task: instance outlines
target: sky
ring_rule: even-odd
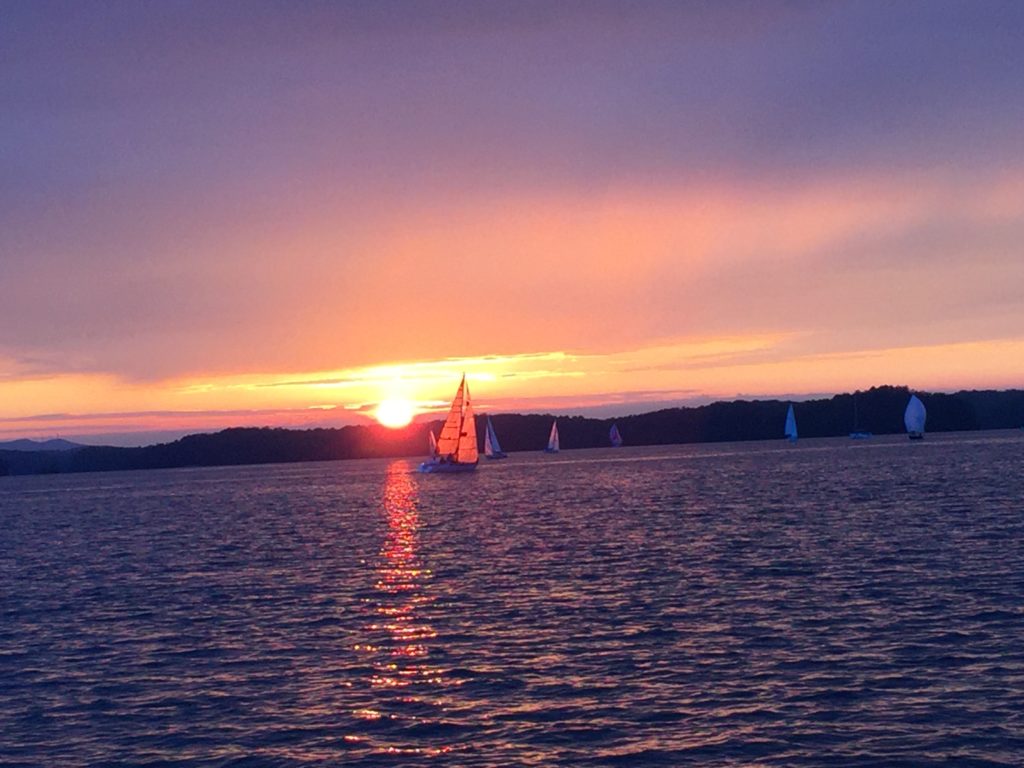
[[[327,426],[365,422],[384,398],[407,398],[427,417],[444,408],[465,371],[479,411],[625,413],[733,397],[797,397],[894,383],[928,391],[1024,387],[1024,4],[1015,1],[701,2],[47,2],[8,0],[0,5],[0,439],[54,437],[131,444],[236,425]]]

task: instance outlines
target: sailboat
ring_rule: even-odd
[[[855,393],[853,399],[853,430],[849,434],[850,439],[867,439],[872,437],[872,433],[869,431],[861,430],[858,425],[858,417],[857,398]]]
[[[479,458],[476,435],[475,421],[468,387],[464,375],[439,436],[436,440],[436,455],[420,465],[419,471],[429,473],[443,473],[468,472],[476,469]]]
[[[620,447],[623,443],[621,435],[617,427],[614,423],[610,429],[609,437],[612,447]]]
[[[911,395],[904,414],[904,422],[910,439],[915,440],[923,439],[926,417],[926,410],[924,405],[920,399],[915,395]]]
[[[560,450],[558,429],[557,428],[557,420],[555,420],[552,425],[547,446],[544,451],[548,453],[556,453]]]
[[[797,442],[798,436],[796,422],[793,405],[790,403],[787,413],[785,424],[785,429],[784,433],[786,438],[792,443]]]
[[[484,454],[487,459],[502,459],[507,458],[507,454],[502,450],[499,443],[489,414],[488,413],[484,445]]]
[[[429,453],[431,457],[438,457],[437,441],[432,429],[428,432],[429,446]]]

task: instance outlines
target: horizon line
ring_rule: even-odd
[[[896,389],[924,395],[951,395],[970,392],[1011,392],[1024,390],[1024,386],[1004,388],[970,388],[925,390],[904,384],[878,384],[866,388],[840,392],[784,393],[757,395],[738,393],[730,397],[699,395],[682,398],[633,402],[610,402],[541,411],[500,411],[481,409],[479,415],[545,416],[555,418],[581,417],[602,420],[641,416],[665,410],[699,408],[721,403],[748,402],[807,402],[857,394],[883,388]],[[0,439],[0,444],[22,440],[38,443],[59,439],[89,447],[145,447],[170,443],[194,435],[210,435],[233,429],[281,429],[297,431],[308,431],[316,429],[338,430],[354,427],[391,429],[378,423],[366,412],[347,411],[363,418],[343,423],[288,423],[228,424],[208,428],[188,427],[177,429],[148,429],[77,433],[63,428],[47,436],[29,436],[28,430],[0,430],[0,434],[13,436]],[[27,422],[52,418],[78,418],[88,421],[110,418],[129,418],[153,416],[172,416],[292,414],[310,414],[309,408],[296,409],[250,409],[207,411],[181,411],[123,412],[107,414],[49,414],[1,419],[0,422]],[[431,411],[418,413],[408,425],[392,430],[398,432],[411,426],[443,421],[444,407]],[[648,410],[625,412],[621,410],[633,406],[647,406]],[[108,440],[113,442],[80,442],[83,440]],[[148,439],[152,442],[143,442],[136,438]]]

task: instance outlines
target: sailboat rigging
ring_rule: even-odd
[[[857,399],[857,395],[853,394],[853,429],[849,434],[850,439],[867,439],[873,436],[870,431],[863,430],[859,428]]]
[[[436,455],[419,466],[420,471],[428,473],[443,473],[466,472],[475,470],[479,459],[475,422],[468,386],[464,374],[440,434],[436,441]]]

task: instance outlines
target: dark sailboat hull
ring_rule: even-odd
[[[477,463],[438,462],[430,461],[419,464],[419,470],[422,473],[462,473],[475,471],[477,467]]]

